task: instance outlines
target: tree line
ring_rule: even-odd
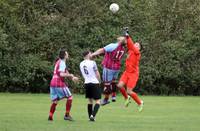
[[[72,0],[68,1],[64,0],[15,0],[1,0],[0,5],[0,92],[31,92],[35,93],[42,92],[48,92],[53,69],[53,65],[61,47],[66,47],[70,55],[70,59],[67,64],[71,73],[80,74],[79,69],[79,64],[82,59],[81,52],[88,49],[95,50],[117,40],[116,37],[122,34],[122,27],[128,26],[130,34],[135,41],[140,40],[142,41],[144,48],[142,55],[140,66],[140,78],[136,89],[142,94],[169,95],[199,95],[200,93],[200,16],[200,1],[176,0],[117,0],[120,7],[120,11],[114,14],[109,10],[109,5],[115,1],[109,0],[95,0],[91,1],[85,0]],[[76,85],[69,81],[71,86],[75,92],[82,92],[82,84]],[[101,72],[101,64],[102,56],[96,59]]]

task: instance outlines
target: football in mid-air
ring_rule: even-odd
[[[115,3],[112,3],[109,8],[113,13],[116,13],[119,9],[119,5]]]

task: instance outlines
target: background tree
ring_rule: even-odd
[[[82,59],[81,54],[82,51],[89,48],[95,50],[106,45],[111,42],[114,42],[116,37],[121,35],[121,28],[125,26],[129,26],[130,34],[136,40],[142,40],[144,45],[144,50],[142,53],[142,58],[140,68],[140,79],[138,83],[138,89],[144,94],[161,94],[170,95],[175,94],[200,95],[200,43],[200,15],[200,1],[176,0],[119,0],[117,2],[121,8],[115,15],[109,11],[109,5],[117,1],[107,0],[96,0],[92,1],[84,0],[72,0],[68,1],[64,0],[19,0],[15,1],[11,0],[0,0],[0,7],[0,91],[19,92],[48,92],[48,88],[52,73],[53,68],[53,64],[61,47],[67,48],[71,58],[68,63],[71,72],[79,74],[79,64]],[[81,85],[74,85],[70,83],[75,91],[81,91]],[[96,59],[100,67],[100,62],[102,57]]]

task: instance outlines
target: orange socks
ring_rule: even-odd
[[[141,104],[141,101],[137,94],[134,92],[130,94],[130,95],[135,102],[139,105]]]
[[[120,88],[119,89],[121,93],[124,97],[126,100],[128,97],[128,93],[127,95],[126,91],[124,87]]]

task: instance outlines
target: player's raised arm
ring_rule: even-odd
[[[127,46],[128,50],[134,50],[134,43],[131,38],[130,36],[126,36],[127,42]]]
[[[130,36],[127,36],[127,46],[128,50],[131,50],[137,54],[141,53],[140,52],[141,47],[140,43],[136,42],[136,43],[133,42]]]
[[[132,39],[129,35],[128,32],[128,28],[125,28],[125,32],[124,33],[126,34],[124,34],[126,38],[126,42],[128,50],[131,50],[137,53],[140,51],[138,49],[135,45],[134,47],[135,44]]]

